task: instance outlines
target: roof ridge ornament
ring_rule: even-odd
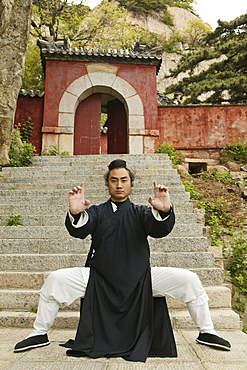
[[[67,35],[63,39],[55,41],[53,37],[47,37],[38,40],[37,44],[40,47],[43,65],[45,59],[86,61],[92,61],[96,62],[101,61],[124,63],[128,62],[134,64],[140,64],[155,65],[157,74],[162,62],[163,47],[151,42],[147,42],[146,44],[141,44],[139,40],[136,40],[133,46],[128,49],[106,48],[94,47],[76,47],[72,48],[72,43]]]
[[[135,52],[141,53],[144,55],[148,57],[149,55],[154,56],[161,57],[163,53],[164,50],[162,46],[160,44],[159,46],[155,43],[148,41],[147,40],[146,44],[140,44],[140,40],[138,38],[133,45],[131,49]]]
[[[163,53],[163,47],[159,46],[155,43],[149,41],[145,44],[140,43],[138,38],[130,49],[117,49],[115,48],[101,49],[98,47],[80,47],[80,51],[89,55],[107,55],[125,57],[123,56],[129,57],[130,55],[134,57],[143,58],[151,58],[155,57],[157,58],[161,58]],[[49,37],[45,37],[42,39],[38,39],[37,43],[43,53],[58,53],[62,52],[64,54],[73,54],[73,53],[77,54],[79,49],[75,47],[72,50],[72,43],[68,36],[65,34],[64,39],[55,41],[53,36]]]
[[[41,48],[42,52],[48,51],[49,52],[57,52],[61,51],[68,52],[72,51],[72,43],[68,36],[69,35],[65,35],[63,39],[55,41],[53,36],[47,37],[42,38],[44,39],[38,39],[37,43],[40,48]]]

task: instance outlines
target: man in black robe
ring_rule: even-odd
[[[133,178],[132,173],[126,167],[125,161],[117,160],[110,163],[106,179],[111,199],[101,205],[89,207],[90,203],[84,196],[84,183],[70,190],[69,203],[69,212],[66,218],[66,226],[71,236],[83,239],[91,233],[92,242],[85,268],[62,269],[51,274],[42,288],[38,312],[33,331],[29,337],[16,345],[15,351],[21,351],[49,344],[47,332],[55,318],[60,303],[72,303],[76,298],[84,296],[84,301],[81,311],[80,320],[75,341],[66,344],[73,349],[67,351],[67,355],[76,356],[88,355],[94,358],[102,356],[113,357],[119,356],[132,361],[145,361],[148,355],[152,355],[153,323],[153,304],[152,295],[161,296],[167,294],[185,301],[192,317],[200,332],[196,342],[224,349],[230,349],[230,344],[215,333],[209,312],[206,294],[197,276],[192,272],[182,269],[156,267],[152,271],[152,282],[149,260],[150,254],[147,236],[163,237],[170,233],[174,225],[175,219],[167,187],[154,183],[154,197],[149,199],[150,207],[134,205],[129,199]],[[173,336],[168,322],[167,331],[169,351],[163,355],[176,356]]]
[[[132,183],[130,174],[123,161],[119,160],[112,163],[109,168],[110,172],[107,180],[110,196],[109,200],[99,206],[93,206],[88,209],[86,222],[83,227],[75,229],[67,218],[66,226],[71,235],[83,239],[90,234],[92,235],[91,251],[88,257],[86,265],[90,267],[90,274],[81,314],[81,318],[73,350],[66,353],[70,355],[86,354],[95,357],[105,356],[110,357],[120,356],[129,360],[144,361],[149,353],[152,337],[152,293],[150,263],[150,253],[147,236],[158,237],[163,237],[170,233],[174,225],[175,219],[173,211],[171,207],[169,193],[166,187],[154,183],[154,198],[149,199],[150,203],[160,215],[163,220],[159,221],[155,218],[150,208],[145,206],[137,206],[130,202],[129,197]],[[88,208],[89,202],[84,199],[84,188],[82,184],[70,191],[70,213],[76,217]],[[112,202],[118,207],[117,211],[113,213]]]

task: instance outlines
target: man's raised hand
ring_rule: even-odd
[[[82,212],[89,207],[90,203],[91,202],[84,198],[84,182],[83,182],[78,186],[74,187],[73,189],[69,191],[69,210],[71,214],[78,214]]]
[[[171,206],[170,197],[168,190],[168,188],[162,185],[158,185],[156,181],[154,181],[154,197],[149,197],[149,199],[148,200],[152,207],[153,207],[158,210],[165,212],[167,212],[169,211]]]

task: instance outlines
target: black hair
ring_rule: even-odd
[[[134,174],[128,169],[126,165],[126,161],[125,161],[121,159],[115,159],[117,160],[113,160],[108,166],[108,172],[104,175],[105,179],[106,185],[108,185],[108,181],[110,172],[111,170],[120,168],[124,168],[128,171],[130,178],[131,182],[131,186],[133,186],[133,182],[135,178]]]

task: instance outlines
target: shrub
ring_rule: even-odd
[[[247,162],[247,144],[243,142],[242,142],[238,139],[239,140],[234,140],[230,143],[225,146],[221,151],[220,155],[220,159],[221,163],[225,163],[228,161],[234,161],[238,163],[243,163]]]
[[[182,182],[185,188],[185,192],[186,191],[190,193],[190,198],[194,200],[198,200],[200,198],[200,194],[197,190],[194,184],[192,183],[188,180],[183,180]]]
[[[53,145],[48,147],[46,146],[45,145],[44,149],[41,154],[43,156],[66,156],[70,155],[69,152],[65,151],[64,152],[60,152],[57,145]]]
[[[7,222],[4,223],[4,226],[18,226],[23,225],[22,222],[21,216],[19,212],[13,211],[12,214],[7,221]]]
[[[234,233],[230,239],[229,245],[230,245],[228,251],[224,251],[225,255],[227,258],[227,266],[226,264],[227,269],[230,273],[233,284],[237,287],[239,292],[247,296],[247,238],[244,234],[242,230],[241,230]]]
[[[24,124],[18,123],[17,125],[17,129],[18,129],[20,133],[20,137],[23,143],[24,142],[30,142],[32,136],[34,125],[33,125],[31,117],[28,117],[26,121],[26,122],[22,123]]]
[[[184,158],[183,153],[174,149],[171,143],[167,142],[163,142],[155,152],[156,153],[164,153],[168,154],[168,155],[171,160],[173,165],[183,164],[182,163]]]
[[[203,171],[198,177],[207,179],[211,179],[214,180],[219,181],[226,184],[231,184],[235,183],[235,181],[233,177],[229,172],[225,172],[215,171],[215,173],[211,174],[207,172]]]
[[[228,225],[228,216],[226,206],[227,200],[220,196],[215,203],[207,201],[198,201],[198,208],[205,208],[205,222],[207,226],[210,226],[211,244],[215,246],[223,245],[223,240],[222,238],[224,234],[224,227]]]
[[[14,129],[12,133],[11,142],[9,153],[10,163],[9,165],[12,167],[26,167],[30,165],[32,163],[36,148],[30,143],[25,142],[22,142],[21,137],[21,136],[18,130]]]

